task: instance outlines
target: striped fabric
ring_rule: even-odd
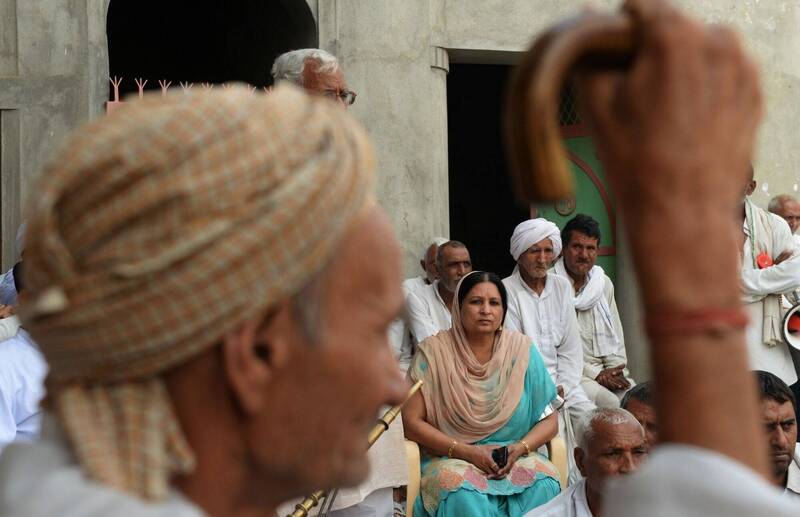
[[[23,321],[49,361],[48,398],[88,476],[108,485],[154,501],[167,495],[169,476],[192,469],[193,456],[180,430],[160,374],[212,346],[243,321],[262,315],[272,304],[300,290],[327,261],[347,226],[371,199],[373,159],[364,131],[336,104],[310,98],[291,86],[282,86],[265,95],[242,87],[140,99],[79,130],[43,172],[30,204],[26,253],[27,304],[22,309]]]

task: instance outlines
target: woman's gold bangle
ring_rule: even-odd
[[[530,448],[526,441],[524,440],[520,440],[519,443],[520,443],[525,447],[526,451],[526,455],[529,455],[531,452]]]
[[[455,440],[454,439],[448,450],[448,457],[450,458],[454,457],[452,455],[455,448],[457,444],[457,441]]]

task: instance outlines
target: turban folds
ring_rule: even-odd
[[[559,229],[554,223],[542,218],[537,218],[524,221],[517,226],[514,231],[510,240],[510,253],[516,262],[522,254],[535,244],[545,239],[549,238],[552,242],[554,253],[556,257],[561,253],[562,247],[562,243]]]
[[[237,87],[137,100],[78,131],[44,171],[30,205],[25,259],[28,299],[21,311],[25,324],[49,362],[48,399],[87,475],[103,483],[150,500],[166,496],[170,475],[191,470],[194,459],[176,419],[160,374],[209,348],[244,321],[262,316],[273,304],[299,291],[327,262],[342,235],[371,199],[373,158],[365,133],[341,108],[323,98],[312,99],[291,86],[280,86],[268,94],[252,93],[248,87]]]

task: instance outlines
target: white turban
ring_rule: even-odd
[[[527,250],[535,244],[545,239],[549,238],[552,243],[555,257],[559,255],[562,249],[562,243],[559,229],[554,223],[542,218],[528,220],[521,223],[516,227],[510,241],[510,252],[515,261]]]

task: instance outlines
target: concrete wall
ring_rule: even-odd
[[[483,63],[502,62],[513,63],[526,48],[534,34],[561,18],[578,12],[586,3],[582,0],[308,0],[316,4],[321,46],[339,55],[351,86],[360,93],[352,112],[363,121],[375,142],[379,163],[378,192],[404,244],[407,274],[416,274],[416,253],[425,238],[448,231],[446,83],[444,75],[449,60]],[[740,30],[747,47],[760,63],[768,112],[759,139],[756,161],[756,177],[767,192],[760,190],[753,197],[758,204],[765,205],[770,195],[793,190],[800,177],[795,165],[800,157],[800,147],[793,122],[800,117],[800,103],[793,102],[800,73],[800,36],[795,29],[800,21],[800,2],[777,0],[679,0],[682,5],[705,21],[731,23]],[[618,263],[618,300],[626,333],[631,368],[638,379],[649,376],[649,365],[641,323],[637,288],[623,238]],[[600,9],[614,9],[618,1],[605,0],[592,2]]]
[[[21,219],[24,201],[30,193],[33,180],[44,163],[58,147],[68,133],[80,123],[101,113],[107,94],[108,69],[105,23],[108,0],[50,0],[46,2],[25,0],[0,0],[0,179],[1,212],[0,237],[2,244],[2,270],[6,270],[14,261],[14,238]]]

